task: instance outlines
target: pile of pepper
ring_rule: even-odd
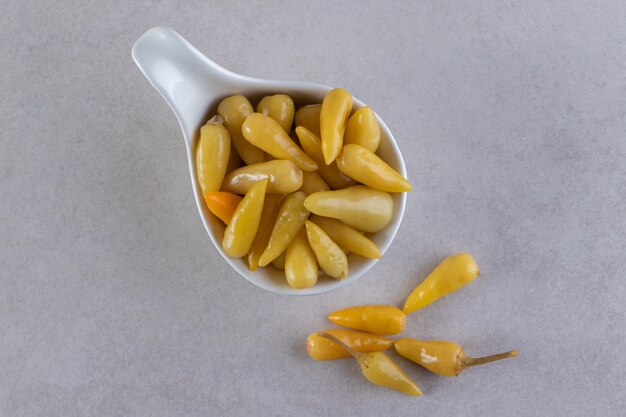
[[[470,254],[460,253],[449,257],[439,264],[431,274],[411,292],[402,309],[386,305],[377,305],[350,307],[331,313],[327,318],[335,324],[355,330],[332,330],[313,332],[308,338],[306,343],[307,351],[312,359],[323,361],[354,357],[358,363],[364,376],[372,383],[411,395],[418,396],[422,395],[422,391],[383,351],[393,346],[397,353],[434,373],[445,376],[457,376],[468,367],[480,365],[498,360],[517,356],[516,350],[479,358],[468,357],[461,346],[455,343],[446,341],[424,341],[408,338],[393,340],[383,336],[399,334],[405,329],[406,315],[426,306],[473,281],[479,275],[479,268]]]
[[[288,284],[295,288],[306,288],[316,284],[320,269],[329,277],[343,280],[349,273],[347,254],[380,259],[381,253],[377,246],[365,233],[375,233],[383,229],[392,218],[393,200],[389,193],[411,191],[411,184],[376,154],[382,134],[374,113],[368,106],[352,112],[352,96],[348,91],[338,88],[328,92],[322,103],[303,106],[296,111],[293,100],[288,95],[280,94],[265,97],[257,104],[256,113],[248,99],[241,95],[226,97],[217,107],[218,114],[201,127],[195,155],[198,181],[208,209],[226,225],[222,242],[223,253],[231,257],[246,257],[250,270],[271,265],[284,270]]]

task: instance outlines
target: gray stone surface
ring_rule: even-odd
[[[623,416],[626,408],[626,316],[624,264],[626,252],[626,4],[622,1],[520,1],[318,2],[245,2],[169,1],[49,2],[0,0],[0,32],[0,416],[324,416],[328,415],[515,416]],[[309,80],[344,87],[369,104],[388,122],[405,154],[414,188],[401,231],[383,260],[359,282],[326,295],[306,298],[275,297],[249,284],[230,270],[212,247],[195,208],[177,122],[134,65],[129,50],[137,37],[154,25],[170,25],[217,62],[234,71],[266,78]],[[520,358],[470,370],[459,378],[439,378],[401,361],[427,395],[411,399],[367,384],[353,362],[318,363],[308,359],[303,345],[308,332],[329,326],[324,314],[343,306],[371,303],[398,303],[446,254],[471,251],[483,271],[475,283],[410,317],[405,335],[459,341],[473,356],[517,348]]]

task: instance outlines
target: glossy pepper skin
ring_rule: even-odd
[[[317,225],[307,220],[305,223],[307,237],[310,245],[320,266],[325,273],[331,277],[338,279],[342,279],[348,276],[348,263],[346,255],[340,247]]]
[[[405,338],[395,342],[394,346],[397,352],[402,356],[439,375],[446,376],[457,376],[468,367],[480,365],[503,359],[517,356],[516,350],[480,358],[472,358],[467,356],[463,348],[459,345],[455,343],[446,341],[422,341],[414,339]]]
[[[261,218],[265,197],[265,193],[267,186],[267,180],[263,180],[253,186],[244,197],[238,205],[229,224],[226,228],[222,243],[222,247],[227,256],[234,257],[241,257],[247,254],[252,244],[257,232]]]
[[[335,88],[327,93],[323,100],[320,112],[320,130],[322,145],[322,150],[326,166],[334,161],[343,145],[343,139],[347,121],[352,107],[352,95],[346,90],[339,88]]]
[[[309,220],[321,227],[334,242],[345,251],[369,258],[377,259],[381,257],[380,251],[376,244],[355,229],[347,225],[336,219],[314,215],[310,215]]]
[[[364,147],[370,151],[375,153],[379,145],[381,136],[379,124],[374,113],[370,108],[366,106],[356,111],[348,120],[344,137],[344,144],[357,144]]]
[[[224,122],[230,134],[233,145],[238,154],[247,165],[263,162],[265,158],[263,151],[254,146],[244,139],[242,132],[242,124],[247,117],[254,112],[253,108],[247,98],[241,95],[234,95],[224,99],[218,104],[217,112]]]
[[[350,226],[364,232],[377,232],[384,228],[390,221],[393,213],[393,200],[388,193],[362,186],[354,186],[339,190],[313,193],[305,201],[305,207],[313,213],[321,216],[335,218]]]
[[[423,395],[421,390],[389,357],[382,352],[374,352],[370,353],[361,353],[361,357],[359,361],[363,375],[371,382],[377,385],[401,392],[408,395],[419,396]]]
[[[385,305],[368,305],[351,307],[336,311],[328,315],[328,319],[332,322],[338,325],[379,335],[393,335],[402,332],[405,326],[406,321],[406,317],[404,313],[396,307]]]
[[[280,124],[270,117],[259,113],[253,113],[248,116],[243,123],[242,130],[245,139],[252,144],[278,159],[287,159],[292,161],[301,169],[305,171],[312,171],[317,170],[318,166],[307,154],[298,147],[280,125]]]
[[[196,165],[198,180],[202,194],[219,190],[226,171],[230,154],[231,140],[228,131],[218,119],[214,118],[200,128],[200,136],[196,149]]]
[[[317,282],[318,274],[318,265],[314,253],[309,244],[304,228],[301,228],[296,236],[287,247],[285,254],[285,261],[284,265],[285,275],[288,283],[291,287],[301,289],[311,287]]]
[[[267,193],[285,194],[297,191],[302,186],[303,180],[303,173],[291,160],[272,160],[266,162],[244,166],[233,171],[224,177],[222,188],[225,191],[238,194],[244,194],[256,183],[264,179],[268,179]]]
[[[319,337],[326,337],[341,346],[353,356],[357,361],[365,378],[374,384],[414,396],[421,396],[422,393],[420,389],[389,357],[382,352],[362,353],[356,351],[348,346],[332,335],[326,332],[318,332]]]
[[[356,185],[355,181],[340,172],[335,162],[328,165],[325,164],[321,148],[321,140],[309,130],[306,127],[298,126],[295,131],[297,136],[303,149],[318,165],[318,172],[327,183],[334,189],[341,189],[352,185]]]
[[[273,227],[271,235],[267,245],[259,260],[259,266],[265,266],[282,254],[292,240],[303,226],[310,213],[304,206],[303,202],[306,197],[305,193],[299,191],[287,196],[282,204]]]
[[[479,274],[479,268],[472,256],[466,253],[460,253],[448,257],[438,265],[424,281],[418,285],[416,289],[411,292],[404,305],[403,311],[407,314],[424,307],[444,296],[460,288],[473,281]]]
[[[264,97],[257,105],[257,112],[268,116],[278,122],[285,132],[289,133],[294,120],[295,106],[293,100],[288,95],[282,94],[278,94]]]
[[[298,109],[295,116],[295,121],[296,127],[300,126],[304,127],[310,131],[318,137],[320,136],[320,116],[321,104],[312,104],[310,105],[306,105]]]
[[[315,192],[324,191],[328,191],[331,189],[318,172],[314,171],[315,172],[303,172],[303,181],[300,190],[306,193],[307,195]]]
[[[257,269],[260,257],[268,243],[276,218],[282,202],[283,195],[279,194],[266,194],[261,220],[258,230],[247,256],[248,264],[249,269],[253,271]]]
[[[218,218],[227,225],[229,224],[234,213],[239,203],[241,202],[242,198],[238,195],[227,192],[219,191],[205,193],[204,197],[208,208]]]
[[[369,150],[357,144],[349,144],[344,146],[337,159],[337,166],[342,173],[355,180],[374,189],[389,192],[406,192],[412,189],[411,184],[401,175],[380,158]]]
[[[346,345],[358,352],[369,352],[382,351],[389,348],[394,344],[393,340],[380,336],[362,332],[347,330],[336,330],[326,330],[326,332],[336,337]],[[309,335],[306,343],[307,351],[310,357],[315,360],[324,361],[341,359],[351,357],[350,353],[340,346],[326,338],[319,336],[317,331]]]

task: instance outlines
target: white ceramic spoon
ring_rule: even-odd
[[[241,94],[249,98],[253,104],[265,95],[283,93],[292,97],[297,106],[313,103],[320,103],[330,87],[307,82],[264,80],[236,74],[221,67],[206,57],[175,31],[165,27],[156,27],[149,30],[138,39],[132,49],[132,57],[144,75],[168,104],[176,116],[182,130],[196,203],[204,225],[215,247],[232,268],[254,285],[276,294],[297,295],[307,295],[320,294],[343,286],[356,280],[371,268],[378,261],[353,255],[349,256],[349,277],[340,281],[321,276],[316,286],[305,289],[294,289],[287,284],[283,271],[270,267],[249,271],[243,259],[233,259],[225,255],[221,248],[224,226],[208,209],[200,192],[195,165],[195,143],[199,129],[216,111],[218,103],[227,96]],[[395,193],[393,218],[386,228],[370,237],[384,254],[395,236],[403,217],[407,193]],[[393,136],[384,122],[378,117],[382,135],[378,155],[406,178],[406,169],[402,156]],[[362,107],[364,103],[354,98],[354,109]],[[230,277],[219,277],[219,279],[230,279]]]

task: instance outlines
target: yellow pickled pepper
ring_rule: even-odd
[[[298,147],[280,125],[280,124],[270,117],[259,113],[252,113],[244,121],[242,127],[243,136],[247,141],[278,159],[287,159],[292,161],[301,169],[305,171],[315,171],[319,166],[303,151]]]
[[[351,252],[364,257],[376,259],[380,258],[381,254],[379,249],[375,243],[353,228],[336,219],[311,214],[309,220],[321,227],[335,243],[341,247],[345,251]]]
[[[317,171],[310,172],[304,171],[302,185],[300,190],[306,193],[307,195],[315,192],[324,191],[329,191],[330,189],[329,185],[327,184]]]
[[[229,158],[231,142],[230,136],[227,129],[223,125],[221,119],[215,117],[200,128],[200,137],[197,144],[195,157],[198,180],[203,197],[208,192],[219,191],[223,179],[226,172]]]
[[[259,260],[259,266],[265,266],[282,254],[292,240],[303,226],[310,213],[304,206],[305,193],[298,191],[287,196],[282,204],[280,208],[267,245]]]
[[[344,145],[354,143],[362,146],[375,153],[379,145],[381,136],[379,124],[374,113],[370,108],[366,106],[358,110],[349,118],[344,135]]]
[[[406,316],[404,312],[396,307],[385,305],[365,305],[345,308],[331,313],[327,317],[330,321],[338,325],[379,335],[392,335],[397,334],[403,331],[406,323]]]
[[[393,199],[388,193],[370,188],[366,186],[359,185],[349,187],[339,190],[313,193],[307,197],[304,204],[313,213],[327,217],[335,218],[350,226],[365,232],[377,232],[384,228],[390,221],[393,213]]]
[[[326,165],[328,165],[334,161],[343,145],[343,138],[346,126],[352,107],[352,96],[346,89],[336,88],[328,92],[324,98],[321,106],[320,115],[320,130],[322,146],[322,151]]]
[[[382,352],[361,353],[356,351],[345,344],[341,340],[326,332],[320,331],[318,335],[329,339],[343,348],[351,354],[357,361],[365,378],[374,384],[381,386],[410,395],[421,397],[422,393],[420,389],[389,357]]]
[[[260,257],[268,243],[278,212],[281,206],[283,195],[279,194],[266,194],[261,220],[257,233],[247,256],[248,264],[249,269],[253,271],[257,269],[259,260]]]
[[[481,365],[503,359],[516,357],[519,353],[515,350],[479,358],[468,357],[462,347],[456,343],[445,341],[422,341],[414,339],[405,338],[395,342],[394,346],[397,352],[402,356],[437,374],[444,376],[457,376],[468,367]]]
[[[228,225],[225,230],[222,243],[222,247],[227,256],[234,257],[241,257],[247,254],[252,244],[257,232],[261,219],[268,180],[262,180],[253,186],[246,194],[237,207]]]
[[[394,344],[393,340],[381,336],[357,331],[332,329],[324,332],[331,334],[348,346],[358,352],[373,352],[386,350]],[[318,335],[318,332],[313,332],[308,336],[306,344],[307,352],[312,359],[320,361],[336,360],[351,357],[350,353],[340,346],[328,339]]]
[[[304,127],[310,131],[318,137],[320,136],[320,116],[321,104],[313,104],[300,107],[296,112],[295,117],[295,123],[296,127],[300,126]]]
[[[291,160],[273,160],[265,162],[245,166],[232,171],[223,178],[222,190],[238,194],[245,194],[254,184],[263,179],[268,179],[267,193],[287,194],[299,190],[303,183],[303,173]]]
[[[337,166],[342,173],[351,178],[363,184],[375,189],[388,192],[406,192],[412,189],[411,184],[401,175],[380,158],[376,155],[366,148],[356,144],[349,144],[344,146],[337,158]]]
[[[255,111],[247,98],[241,95],[234,95],[224,99],[218,104],[217,112],[222,119],[231,136],[232,143],[241,159],[247,164],[253,164],[262,162],[266,159],[263,151],[246,141],[242,132],[242,125],[244,120]]]
[[[282,94],[276,94],[274,95],[265,97],[257,104],[257,112],[268,116],[277,121],[286,132],[289,133],[294,120],[295,106],[293,100],[288,95]]]
[[[285,259],[284,268],[287,281],[291,287],[300,289],[311,287],[317,282],[318,276],[318,265],[314,253],[309,244],[304,228],[301,228],[295,237],[287,247],[285,251]]]
[[[317,225],[307,220],[305,223],[307,237],[319,265],[326,274],[333,278],[340,279],[347,277],[348,273],[348,263],[346,255],[340,247]]]
[[[407,314],[424,307],[444,296],[462,287],[471,282],[478,276],[480,271],[475,261],[472,256],[466,253],[460,253],[448,257],[441,262],[431,273],[428,277],[413,290],[405,302],[403,311]]]
[[[324,159],[321,148],[321,140],[307,128],[303,126],[298,126],[295,131],[301,145],[304,150],[318,165],[318,172],[331,188],[336,189],[341,189],[352,185],[356,185],[355,181],[340,172],[335,162],[331,163],[330,165],[326,165]]]

